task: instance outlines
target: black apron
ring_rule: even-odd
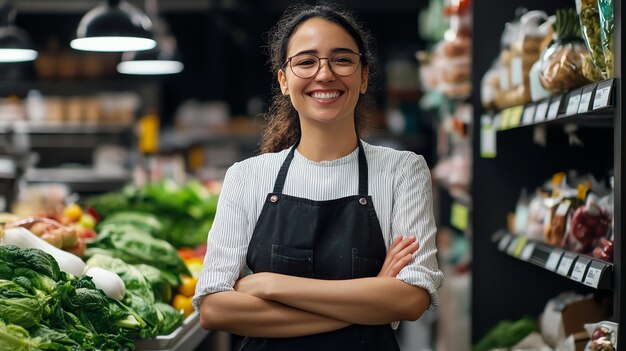
[[[247,253],[247,264],[253,273],[270,272],[302,277],[335,280],[377,276],[382,267],[386,254],[386,248],[378,219],[371,198],[368,194],[368,169],[363,147],[359,140],[359,194],[333,200],[317,201],[282,194],[283,187],[297,144],[291,149],[282,165],[276,180],[273,192],[268,194],[251,239]],[[245,338],[241,350],[302,351],[362,350],[383,351],[399,350],[394,331],[389,324],[379,325],[353,325],[335,331],[308,336],[288,338]]]

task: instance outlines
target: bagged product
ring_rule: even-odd
[[[545,12],[541,11],[530,11],[520,17],[520,26],[515,39],[512,45],[511,72],[511,91],[509,104],[514,105],[524,104],[531,101],[529,74],[531,67],[539,58],[543,44],[546,38],[550,39],[552,32],[551,28],[553,20],[550,20]]]
[[[592,62],[601,74],[603,78],[608,78],[605,61],[603,57],[604,54],[601,43],[601,39],[600,20],[597,0],[576,0],[576,10],[578,14],[580,23],[582,30],[582,35],[590,54]]]
[[[606,78],[610,78],[614,76],[614,13],[613,0],[598,0],[598,4],[600,19],[600,34],[602,49],[604,54],[606,74]]]
[[[582,40],[578,35],[580,28],[580,24],[576,19],[576,15],[573,9],[566,8],[558,10],[556,14],[555,31],[557,38],[543,52],[541,56],[541,65],[539,78],[542,86],[547,90],[552,92],[565,91],[590,83],[589,79],[583,75],[582,70],[583,64],[587,50]]]

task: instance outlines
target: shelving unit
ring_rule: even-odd
[[[544,243],[528,239],[526,236],[515,235],[502,231],[495,233],[492,239],[497,246],[498,250],[508,255],[555,273],[595,289],[610,290],[614,288],[613,283],[614,265],[610,263],[568,250],[551,246]]]
[[[624,321],[625,294],[623,284],[626,280],[622,266],[626,253],[622,237],[624,212],[621,207],[624,192],[622,172],[624,127],[622,122],[621,47],[621,1],[614,1],[615,25],[615,78],[586,86],[533,103],[500,111],[500,125],[496,137],[497,156],[493,158],[481,158],[481,130],[477,127],[473,132],[473,202],[472,220],[473,234],[472,339],[474,343],[501,320],[515,320],[525,316],[539,316],[548,300],[565,291],[572,291],[584,294],[592,293],[600,299],[608,300],[612,306],[612,320],[618,323]],[[514,210],[521,188],[532,189],[541,184],[553,174],[573,168],[579,172],[606,175],[611,169],[614,177],[615,239],[615,260],[611,264],[569,251],[514,237],[505,232],[507,213]],[[506,21],[511,20],[516,8],[522,6],[531,10],[538,9],[553,13],[558,8],[575,6],[572,1],[517,0],[508,2],[493,0],[473,0],[472,5],[475,18],[473,32],[478,41],[474,41],[473,66],[474,77],[482,77],[500,50],[500,37]],[[480,79],[474,79],[472,100],[476,117],[489,113],[482,108],[480,97]],[[533,137],[537,131],[545,131],[545,145],[534,144]],[[568,131],[582,141],[584,146],[570,145]],[[626,338],[625,327],[621,327],[617,338],[623,343]],[[612,92],[609,96],[603,95],[609,87]]]

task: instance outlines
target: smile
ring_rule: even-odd
[[[325,100],[334,99],[338,97],[343,93],[339,91],[331,91],[329,92],[315,92],[309,93],[310,96],[316,99]]]

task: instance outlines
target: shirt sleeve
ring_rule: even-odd
[[[434,310],[439,304],[439,297],[438,290],[444,282],[444,277],[438,266],[436,255],[437,251],[435,243],[436,227],[433,212],[432,187],[429,169],[423,157],[407,151],[402,170],[397,176],[397,182],[394,186],[394,198],[392,212],[392,234],[394,238],[399,235],[408,236],[415,235],[420,245],[411,262],[398,273],[397,278],[405,283],[422,288],[428,291],[430,298],[429,310]]]
[[[224,291],[232,291],[233,287],[246,265],[245,261],[248,246],[249,228],[248,212],[245,207],[246,199],[245,178],[244,180],[245,171],[242,163],[236,163],[227,170],[218,202],[218,206],[213,224],[208,234],[207,249],[203,265],[192,302],[195,309],[198,310],[203,297],[209,294]]]

